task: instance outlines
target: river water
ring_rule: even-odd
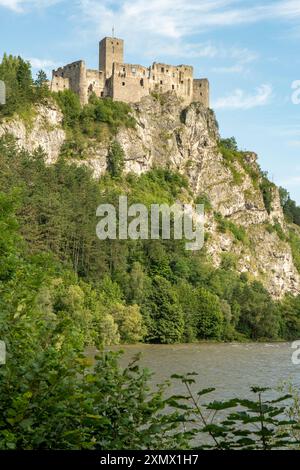
[[[111,348],[116,351],[121,349],[125,352],[120,361],[121,366],[126,366],[137,353],[141,353],[140,365],[154,372],[152,380],[153,385],[163,382],[173,374],[185,374],[189,372],[195,372],[199,374],[196,380],[195,390],[206,388],[215,387],[217,391],[206,398],[213,399],[222,399],[251,396],[250,386],[271,387],[276,387],[286,381],[300,387],[300,366],[293,365],[292,360],[293,350],[290,343],[260,344],[255,343],[249,344],[222,344],[202,343],[200,344],[178,345],[167,346],[163,345],[138,345],[117,347]],[[177,394],[183,392],[183,385],[178,381],[172,381],[171,392]]]

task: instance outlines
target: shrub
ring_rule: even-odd
[[[204,210],[208,212],[210,212],[212,209],[212,205],[208,195],[204,193],[202,193],[196,197],[195,203],[198,204],[203,204],[204,206]]]
[[[272,204],[273,196],[274,184],[270,182],[267,178],[265,174],[262,175],[262,180],[260,184],[260,189],[262,193],[264,203],[266,211],[270,214],[272,210]]]

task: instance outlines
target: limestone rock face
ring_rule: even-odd
[[[55,163],[59,155],[61,147],[66,138],[64,130],[62,128],[62,123],[63,117],[61,112],[56,105],[49,103],[47,106],[39,105],[35,108],[33,117],[30,119],[30,123],[25,124],[23,120],[17,117],[13,119],[8,119],[0,122],[0,137],[6,133],[13,135],[17,140],[19,146],[31,152],[35,150],[40,146],[44,151],[46,155],[46,160],[48,164]]]
[[[181,101],[172,94],[165,94],[158,99],[151,96],[144,97],[140,103],[132,105],[132,112],[137,124],[135,129],[120,129],[116,138],[125,151],[125,171],[141,174],[156,166],[161,166],[176,170],[187,176],[194,196],[206,194],[213,209],[206,213],[206,225],[207,239],[205,248],[214,265],[219,266],[225,254],[230,253],[236,257],[238,272],[249,272],[250,278],[260,280],[275,298],[281,298],[287,291],[296,294],[300,292],[300,277],[294,265],[291,250],[288,243],[280,239],[276,232],[268,230],[269,226],[279,221],[285,233],[286,228],[280,202],[278,189],[274,187],[272,198],[272,211],[267,213],[260,187],[260,176],[256,153],[249,152],[244,155],[244,160],[251,172],[245,170],[244,162],[236,161],[229,166],[218,149],[219,136],[217,123],[213,112],[198,103],[193,103],[185,109]],[[40,146],[44,149],[47,156],[47,163],[54,163],[57,159],[66,136],[62,128],[62,115],[54,104],[47,106],[38,106],[31,128],[27,128],[20,119],[16,119],[0,123],[0,135],[9,132],[17,138],[20,145],[31,151]],[[76,160],[77,164],[86,165],[92,169],[95,177],[99,177],[106,171],[107,165],[108,143],[92,141],[88,153],[89,157],[84,160]],[[224,219],[244,228],[247,236],[247,243],[238,241],[230,231],[220,232],[213,213],[219,213]],[[253,171],[257,175],[256,182],[251,175]]]
[[[218,127],[213,112],[194,102],[186,109],[182,109],[181,102],[171,95],[160,102],[149,96],[134,106],[134,115],[137,121],[137,130],[122,129],[116,137],[126,153],[126,170],[140,174],[154,166],[165,166],[179,171],[187,176],[194,194],[207,194],[214,212],[220,213],[225,219],[245,228],[249,242],[245,244],[237,241],[232,234],[219,232],[212,213],[206,214],[206,230],[209,235],[206,245],[206,250],[215,266],[219,265],[224,254],[231,253],[237,256],[237,269],[241,272],[248,272],[251,278],[260,280],[275,298],[281,298],[286,292],[299,293],[300,287],[300,277],[294,265],[290,245],[280,240],[276,233],[270,233],[267,229],[268,224],[280,223],[284,231],[286,230],[283,213],[281,208],[278,189],[273,189],[271,214],[267,212],[259,186],[238,162],[234,162],[234,169],[240,176],[240,182],[236,182],[233,173],[218,150],[217,144],[219,139]],[[248,152],[245,156],[245,161],[251,169],[259,175],[259,168],[257,162],[257,154]]]

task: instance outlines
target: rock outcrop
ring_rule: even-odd
[[[59,156],[61,148],[66,138],[65,132],[62,128],[63,115],[56,105],[49,101],[48,105],[38,105],[34,110],[33,115],[26,120],[17,117],[0,122],[0,137],[7,133],[13,135],[16,139],[19,146],[24,148],[30,152],[32,152],[40,147],[44,150],[46,157],[47,164],[55,163]]]

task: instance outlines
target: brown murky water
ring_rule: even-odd
[[[196,389],[214,387],[218,390],[208,398],[219,399],[224,399],[236,396],[244,397],[249,396],[251,386],[270,387],[276,387],[284,381],[289,381],[300,388],[300,366],[293,365],[292,360],[293,351],[290,343],[263,344],[212,344],[175,345],[170,346],[158,345],[140,345],[113,347],[113,351],[123,349],[124,354],[120,361],[121,366],[126,366],[136,353],[141,353],[141,366],[148,368],[154,372],[152,380],[153,384],[161,383],[175,373],[182,374],[189,372],[198,372]],[[172,384],[171,393],[181,393],[183,389],[181,384],[176,381]]]

